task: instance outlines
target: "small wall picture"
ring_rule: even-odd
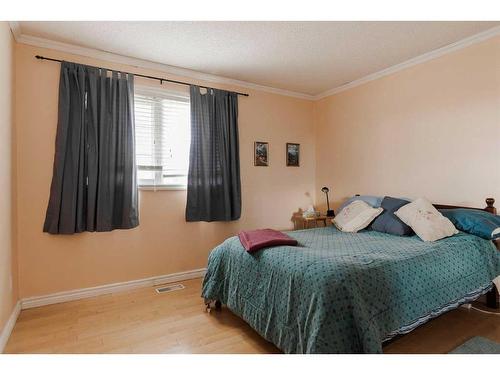
[[[286,165],[288,166],[299,167],[300,149],[300,144],[292,143],[287,143],[286,146]]]
[[[256,141],[254,144],[254,165],[257,166],[268,166],[269,164],[268,156],[269,154],[269,146],[267,142],[262,142]]]

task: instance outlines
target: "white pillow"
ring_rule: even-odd
[[[414,201],[402,207],[394,213],[396,216],[413,229],[418,236],[424,241],[434,241],[457,234],[458,231],[450,220],[442,215],[429,201],[424,198],[419,198]]]
[[[338,229],[344,232],[356,232],[367,227],[376,217],[382,213],[383,208],[374,208],[363,201],[359,200],[355,200],[341,210],[340,212],[332,221]]]

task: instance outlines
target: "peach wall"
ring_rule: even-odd
[[[281,229],[292,228],[291,214],[315,201],[323,208],[324,195],[316,192],[324,185],[332,187],[335,208],[342,199],[355,193],[414,197],[425,196],[436,202],[483,206],[486,196],[500,197],[500,39],[497,37],[315,102],[223,85],[218,87],[249,92],[251,97],[240,99],[240,148],[243,203],[242,218],[233,223],[188,223],[184,221],[186,191],[140,191],[141,226],[133,230],[60,236],[44,234],[42,228],[51,179],[56,126],[59,64],[34,60],[36,54],[153,75],[161,73],[19,44],[16,45],[16,120],[17,214],[16,218],[20,297],[27,297],[201,268],[205,267],[209,251],[217,244],[242,228],[271,227]],[[255,140],[270,141],[270,167],[253,167],[253,144]],[[301,142],[301,168],[286,168],[284,147],[286,142]],[[136,84],[157,85],[152,81],[136,79]]]
[[[341,200],[356,193],[413,197],[424,196],[435,202],[485,207],[485,197],[495,197],[500,208],[500,36],[486,41],[323,99],[315,104],[316,147],[316,191],[326,184],[334,188],[333,198],[337,207]],[[323,204],[323,197],[317,193],[318,203]]]
[[[17,261],[12,233],[14,228],[12,219],[13,209],[12,203],[14,195],[13,189],[12,160],[12,140],[14,81],[14,44],[8,22],[0,22],[0,193],[0,310],[0,333],[11,314],[17,301]]]
[[[241,220],[230,223],[185,223],[184,216],[186,191],[140,191],[140,226],[132,230],[70,235],[49,235],[42,232],[51,179],[57,116],[59,64],[35,59],[36,54],[72,61],[153,75],[162,73],[110,63],[21,44],[16,44],[16,112],[18,211],[17,221],[19,229],[18,241],[21,297],[33,296],[202,268],[206,266],[208,253],[216,245],[242,228],[270,227],[275,228],[292,228],[291,216],[293,212],[312,203],[314,196],[314,130],[312,124],[313,102],[241,88],[251,96],[240,98],[239,105],[240,150],[243,205]],[[255,140],[268,141],[270,145],[270,167],[253,167],[253,144]],[[285,167],[285,142],[301,143],[301,168]],[[137,79],[136,84],[156,85],[155,81]],[[218,86],[222,88],[239,89],[236,87]]]

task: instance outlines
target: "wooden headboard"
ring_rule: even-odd
[[[486,207],[484,208],[478,208],[470,207],[458,206],[448,205],[436,204],[432,204],[438,209],[450,209],[457,208],[472,209],[483,210],[491,213],[496,215],[497,214],[497,210],[494,206],[495,200],[494,198],[486,198],[485,203],[486,201]],[[499,251],[500,249],[500,239],[493,241],[496,246]]]
[[[497,210],[494,206],[495,200],[494,198],[485,198],[486,206],[487,207],[481,208],[470,207],[460,206],[451,205],[437,204],[433,204],[434,207],[438,209],[450,209],[459,208],[470,209],[483,210],[491,213],[496,215],[497,214]],[[498,239],[493,241],[495,244],[498,250],[500,250],[500,239]],[[356,194],[357,197],[360,194]]]
[[[487,206],[484,208],[478,208],[470,207],[458,206],[450,205],[434,204],[434,206],[438,209],[450,209],[459,208],[472,209],[483,210],[489,212],[493,214],[497,214],[497,210],[494,206],[495,200],[494,198],[486,198],[485,202]]]
[[[485,201],[487,206],[484,208],[467,207],[463,206],[448,205],[440,204],[434,204],[432,205],[438,209],[448,209],[461,208],[470,209],[483,210],[491,213],[496,215],[497,214],[497,210],[494,206],[495,200],[494,198],[486,198]],[[356,194],[356,196],[360,196],[360,194]]]
[[[483,210],[491,213],[496,215],[497,214],[497,210],[494,206],[495,200],[494,198],[487,198],[485,201],[487,206],[484,208],[465,207],[461,206],[446,205],[438,204],[434,204],[434,206],[438,209],[448,209],[459,208],[472,209]],[[496,246],[499,251],[500,249],[500,239],[498,239],[493,241]]]

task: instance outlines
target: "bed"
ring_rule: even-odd
[[[382,343],[398,335],[406,333],[429,320],[464,303],[471,302],[494,288],[492,280],[500,274],[500,254],[493,242],[461,232],[454,236],[430,243],[421,241],[417,236],[403,237],[367,230],[356,233],[344,233],[329,225],[329,227],[287,232],[300,243],[298,247],[282,246],[265,249],[252,254],[245,252],[237,236],[231,237],[215,248],[209,256],[207,272],[203,282],[202,295],[207,303],[214,301],[224,304],[266,339],[286,353],[382,353]]]

